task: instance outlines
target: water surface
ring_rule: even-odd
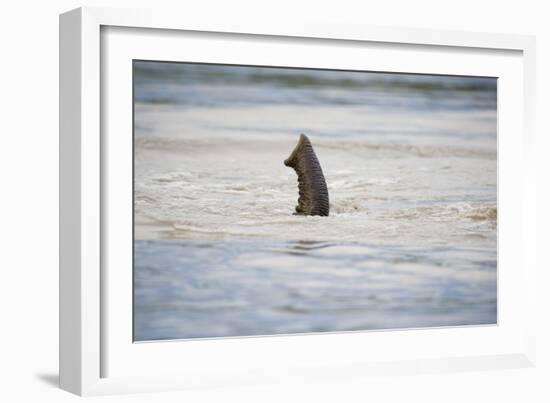
[[[240,67],[166,63],[136,62],[134,66],[135,120],[135,257],[135,339],[147,340],[460,325],[496,323],[496,244],[497,214],[496,79],[482,78]],[[327,181],[331,203],[330,217],[293,217],[297,196],[296,174],[282,164],[297,142],[299,133],[306,133],[313,143]]]

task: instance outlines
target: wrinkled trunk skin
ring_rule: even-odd
[[[314,151],[311,143],[307,136],[301,134],[297,145],[290,155],[284,162],[285,165],[294,169],[298,176],[299,197],[295,215],[310,215],[329,216],[329,197],[326,182],[320,164]]]

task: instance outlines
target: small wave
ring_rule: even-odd
[[[454,204],[425,206],[403,209],[401,209],[394,213],[392,218],[397,219],[407,219],[411,220],[418,219],[429,219],[437,221],[455,221],[457,218],[468,219],[476,221],[487,221],[492,223],[496,223],[497,217],[497,207],[492,205],[490,206],[474,206],[468,203],[452,203]]]
[[[255,231],[247,231],[237,230],[230,228],[221,228],[217,227],[209,228],[201,227],[194,225],[185,225],[177,223],[171,223],[172,229],[172,236],[175,238],[187,238],[191,233],[196,238],[204,238],[209,239],[214,238],[218,239],[230,236],[235,237],[255,237],[262,236]]]
[[[199,151],[208,151],[211,147],[222,146],[225,140],[223,141],[190,139],[178,137],[161,137],[163,136],[146,137],[136,136],[134,140],[134,144],[137,150],[144,149],[150,149],[168,151],[185,151],[195,153]]]
[[[350,175],[345,176],[347,177],[341,178],[336,178],[331,180],[329,184],[329,191],[338,190],[343,190],[347,189],[352,190],[362,190],[366,189],[370,186],[378,186],[383,187],[397,183],[400,181],[400,178],[385,178],[381,177],[377,178],[376,177],[367,179],[360,177],[353,177]]]
[[[474,158],[483,158],[485,159],[496,158],[496,153],[490,150],[467,148],[451,146],[419,146],[410,144],[394,143],[378,143],[356,142],[349,141],[339,142],[318,142],[317,148],[325,148],[352,152],[356,153],[363,150],[384,153],[394,153],[410,155],[414,155],[425,158],[436,157],[451,157]]]
[[[490,206],[486,207],[477,208],[473,209],[470,213],[466,214],[466,217],[470,218],[470,219],[478,221],[482,220],[497,221],[497,206]]]
[[[344,214],[364,212],[368,211],[367,204],[367,198],[362,196],[363,197],[354,197],[341,199],[337,199],[330,203],[330,211],[339,214]]]
[[[493,205],[474,205],[467,203],[458,203],[447,206],[446,210],[447,210],[451,213],[457,214],[460,218],[465,218],[477,221],[485,221],[496,222],[497,218],[497,207]]]
[[[385,143],[364,141],[360,139],[354,140],[347,139],[342,141],[334,140],[319,139],[315,147],[320,149],[341,151],[363,155],[367,152],[370,157],[380,155],[384,157],[416,156],[422,158],[456,157],[461,158],[496,159],[496,152],[490,149],[442,145],[417,145],[401,143]],[[287,139],[283,136],[279,139],[267,141],[259,136],[252,141],[244,141],[231,138],[213,138],[208,140],[177,137],[155,136],[153,137],[136,137],[134,141],[136,150],[153,150],[190,153],[196,155],[226,152],[230,149],[240,152],[264,152],[274,147],[285,147]],[[390,178],[379,179],[386,182],[394,180]]]
[[[231,192],[242,192],[251,191],[250,186],[249,186],[245,184],[241,185],[229,185],[225,186],[225,189]]]

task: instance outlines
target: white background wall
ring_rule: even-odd
[[[217,14],[231,18],[252,18],[269,15],[274,19],[310,19],[380,25],[459,29],[481,31],[532,34],[537,35],[538,95],[538,133],[539,193],[538,198],[539,302],[538,367],[533,369],[400,377],[394,378],[379,377],[328,384],[307,384],[285,388],[266,387],[94,398],[94,400],[124,402],[234,402],[306,402],[361,401],[484,402],[550,402],[550,334],[548,257],[542,254],[547,245],[549,196],[547,188],[549,168],[548,158],[550,125],[546,119],[549,114],[550,36],[550,13],[545,9],[545,1],[417,0],[354,1],[342,0],[329,2],[288,0],[264,1],[233,0],[129,1],[11,0],[0,5],[0,249],[0,400],[5,402],[38,401],[66,402],[77,400],[74,396],[57,389],[58,323],[58,249],[57,236],[58,204],[58,14],[81,5],[94,5],[116,7],[178,7],[185,13]]]

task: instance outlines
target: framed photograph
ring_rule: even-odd
[[[60,382],[63,389],[82,395],[104,394],[366,376],[533,366],[534,361],[535,233],[533,137],[534,39],[527,36],[313,24],[300,26],[262,21],[217,21],[145,11],[84,8],[60,16]]]

